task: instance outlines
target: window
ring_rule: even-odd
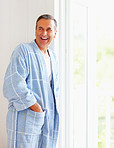
[[[111,67],[114,67],[114,28],[113,30],[114,23],[112,17],[113,19],[113,15],[114,11],[113,8],[110,4],[104,5],[101,12],[101,7],[97,7],[96,20],[97,26],[96,30],[97,34],[97,46],[96,50],[97,54],[97,72],[96,70],[97,78],[97,88],[98,108],[98,148],[113,148],[114,146],[114,68]]]
[[[86,69],[88,65],[87,64],[87,54],[86,54],[88,49],[87,45],[88,39],[87,27],[88,15],[88,9],[86,6],[76,5],[76,2],[73,2],[71,8],[71,14],[72,18],[71,19],[72,25],[71,29],[72,33],[70,37],[70,39],[72,38],[71,42],[71,46],[70,50],[72,50],[72,54],[71,56],[72,58],[68,60],[71,62],[72,67],[70,73],[71,71],[72,78],[70,84],[71,91],[70,96],[70,100],[72,97],[73,104],[72,102],[73,108],[73,146],[74,148],[77,147],[83,148],[86,146],[87,134],[87,122],[89,121],[85,120],[88,118],[87,112],[87,107],[86,107],[88,102],[87,93],[87,71]],[[75,13],[75,18],[74,16]]]
[[[60,72],[61,94],[60,106],[61,110],[61,125],[60,136],[59,140],[58,147],[65,148],[106,148],[110,148],[114,147],[114,92],[113,88],[114,84],[114,70],[113,72],[114,56],[113,50],[114,36],[113,30],[112,17],[113,11],[110,12],[110,18],[108,11],[103,11],[103,7],[109,11],[114,9],[111,7],[107,7],[102,6],[102,14],[101,11],[101,7],[96,6],[96,11],[94,10],[94,6],[83,2],[78,3],[74,0],[62,0],[55,3],[55,14],[58,19],[59,24],[59,28],[57,41],[57,45],[59,58]],[[105,24],[108,20],[109,24]]]

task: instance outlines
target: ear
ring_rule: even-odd
[[[56,30],[54,35],[54,39],[56,36],[57,30]]]

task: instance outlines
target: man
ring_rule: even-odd
[[[58,135],[59,121],[59,117],[57,104],[58,100],[58,92],[59,88],[58,83],[58,77],[57,64],[56,57],[53,51],[49,49],[49,45],[56,35],[57,23],[55,19],[50,15],[42,15],[37,19],[36,24],[35,34],[36,38],[33,42],[20,44],[13,52],[11,57],[10,62],[5,75],[3,89],[4,96],[8,99],[9,102],[7,118],[7,124],[8,144],[8,148],[55,148],[57,140]]]

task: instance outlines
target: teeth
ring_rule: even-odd
[[[41,36],[41,39],[46,40],[49,38],[42,38]]]

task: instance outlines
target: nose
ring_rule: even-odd
[[[43,36],[47,35],[47,31],[45,30],[43,30],[42,34]]]

